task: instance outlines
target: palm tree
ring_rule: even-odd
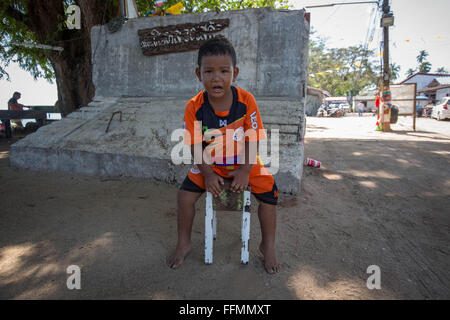
[[[419,54],[416,58],[419,64],[421,64],[425,61],[427,56],[429,56],[429,53],[425,50],[421,50],[419,53]]]
[[[427,61],[425,61],[421,63],[419,67],[419,72],[423,72],[428,73],[431,69],[431,63]]]
[[[436,69],[436,73],[448,73],[448,72],[444,67],[440,67]]]
[[[415,72],[416,74],[416,69],[409,68],[406,72],[407,77],[408,77],[414,74]]]
[[[394,64],[396,63],[391,63],[390,66],[389,70],[390,72],[390,79],[393,81],[397,79],[399,75],[400,69],[401,69],[400,65]]]

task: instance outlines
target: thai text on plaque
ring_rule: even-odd
[[[144,55],[150,56],[163,54],[196,50],[207,40],[216,37],[221,37],[218,32],[228,27],[229,25],[229,19],[217,19],[199,23],[190,23],[174,25],[138,30],[141,48]]]

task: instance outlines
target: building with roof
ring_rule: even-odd
[[[314,116],[316,115],[319,108],[322,104],[324,100],[326,97],[330,97],[331,95],[328,91],[315,88],[308,86],[307,87],[307,93],[305,105],[305,114],[309,116]]]
[[[398,84],[417,83],[417,95],[427,97],[434,102],[438,101],[444,97],[450,95],[450,74],[436,73],[429,73],[419,72],[410,76]]]
[[[431,98],[436,101],[440,101],[442,98],[450,95],[450,77],[436,77],[426,88],[416,91],[419,93],[417,94],[422,94]]]
[[[355,113],[357,110],[357,108],[358,104],[362,102],[365,105],[364,112],[371,112],[376,110],[375,101],[375,96],[354,96],[352,99],[352,109]]]

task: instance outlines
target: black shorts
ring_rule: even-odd
[[[258,200],[264,203],[272,205],[277,205],[278,197],[278,192],[277,187],[275,181],[273,183],[272,190],[262,193],[252,193]],[[205,192],[205,189],[199,186],[190,179],[188,174],[180,187],[181,190],[189,191],[192,192],[201,193]]]

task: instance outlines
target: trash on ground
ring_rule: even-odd
[[[311,167],[320,168],[321,164],[321,162],[310,158],[307,158],[305,162],[306,165]]]

